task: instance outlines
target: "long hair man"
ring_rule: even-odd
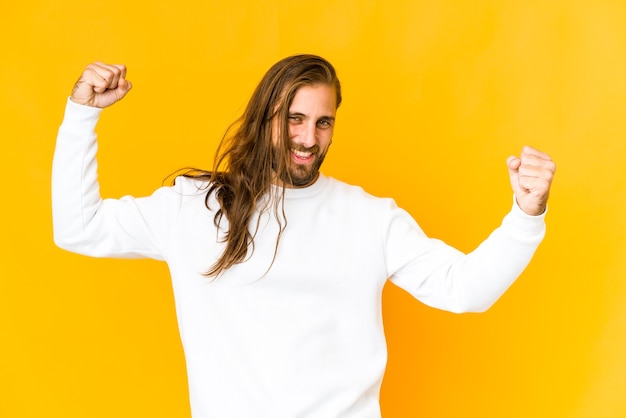
[[[359,187],[325,176],[319,169],[332,141],[337,109],[342,100],[339,81],[333,67],[321,57],[300,54],[277,62],[263,77],[242,117],[228,131],[219,147],[212,171],[195,170],[177,178],[173,185],[159,188],[151,196],[101,199],[96,164],[97,145],[96,126],[101,110],[121,100],[131,89],[124,66],[99,63],[88,64],[67,102],[65,116],[57,137],[52,179],[54,240],[62,249],[97,257],[145,257],[166,261],[170,270],[178,323],[186,360],[191,409],[194,418],[380,417],[379,394],[387,358],[387,351],[382,318],[382,291],[388,279],[427,305],[452,312],[480,312],[490,307],[522,273],[544,236],[547,201],[555,167],[548,155],[526,146],[519,156],[506,159],[514,198],[512,207],[489,237],[467,254],[425,234],[408,212],[398,207],[392,199],[372,196]]]

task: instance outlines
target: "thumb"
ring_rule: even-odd
[[[510,178],[511,188],[512,186],[513,191],[516,195],[520,195],[522,191],[519,184],[519,169],[521,165],[521,159],[517,157],[513,156],[509,156],[506,161],[509,174]]]
[[[126,79],[124,78],[119,80],[117,88],[118,94],[119,99],[123,98],[132,88],[132,83]]]
[[[509,156],[506,161],[509,173],[511,176],[519,174],[518,173],[518,171],[521,164],[521,160],[517,157],[513,156]]]
[[[114,87],[105,89],[104,91],[94,96],[93,106],[102,108],[110,106],[119,101],[123,99],[130,90],[131,90],[132,86],[131,82],[124,78],[120,78]]]

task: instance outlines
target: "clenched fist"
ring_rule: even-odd
[[[518,206],[526,213],[533,216],[542,214],[545,211],[552,181],[556,168],[555,164],[548,155],[533,148],[527,146],[523,148],[520,158],[512,156],[507,159],[507,163],[512,187],[515,194]]]
[[[132,87],[131,83],[126,79],[126,67],[122,65],[111,65],[97,62],[88,65],[75,85],[72,92],[71,100],[76,103],[94,107],[103,108],[111,105],[122,99],[130,90]]]

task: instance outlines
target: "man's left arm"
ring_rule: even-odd
[[[425,237],[413,219],[407,213],[397,212],[388,234],[388,263],[390,280],[427,305],[452,312],[481,312],[487,309],[500,297],[522,272],[530,261],[545,232],[544,220],[550,189],[556,166],[548,155],[530,147],[524,147],[519,157],[508,157],[507,162],[511,183],[515,196],[513,207],[496,230],[472,252],[465,254],[438,240]]]

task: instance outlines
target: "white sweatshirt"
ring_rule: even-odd
[[[202,276],[222,252],[220,233],[213,224],[217,201],[210,199],[211,211],[205,207],[206,184],[179,177],[174,187],[162,187],[149,197],[101,200],[97,178],[95,126],[101,110],[68,102],[64,119],[59,131],[53,166],[53,211],[55,243],[66,250],[97,257],[147,257],[167,261],[171,272],[179,327],[186,358],[191,407],[194,418],[380,417],[379,392],[387,357],[381,314],[381,293],[388,278],[427,305],[454,312],[483,311],[496,301],[524,269],[545,234],[544,218],[525,215],[515,204],[502,223],[477,249],[467,256],[436,239],[427,238],[412,217],[391,200],[372,197],[359,188],[322,175],[311,187],[285,190],[285,210],[288,223],[271,269],[278,227],[272,213],[263,214],[251,257],[214,280]]]

